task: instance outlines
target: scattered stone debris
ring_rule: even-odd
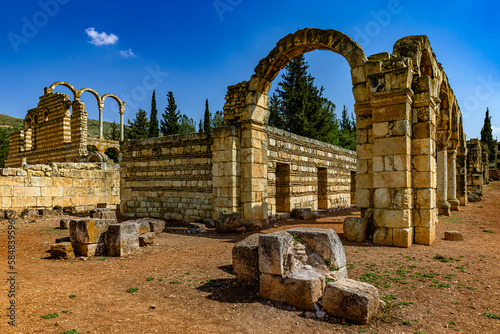
[[[464,237],[462,233],[458,231],[445,231],[445,240],[454,241],[459,241],[464,240]]]
[[[104,219],[114,219],[116,222],[116,214],[114,210],[112,210],[105,208],[95,208],[97,209],[92,209],[89,213],[91,218]]]
[[[11,210],[5,210],[5,219],[18,219],[19,217],[19,213],[17,211]]]

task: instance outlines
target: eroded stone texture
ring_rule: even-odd
[[[138,228],[136,224],[132,223],[124,223],[120,224],[111,224],[106,234],[106,245],[107,251],[109,256],[115,256],[119,257],[132,254],[139,250],[139,239]]]
[[[240,227],[242,226],[240,221],[239,214],[236,212],[233,213],[223,214],[218,218],[214,221],[215,227],[217,232],[221,233],[234,231]]]
[[[69,230],[70,237],[72,242],[77,243],[86,244],[91,243],[104,242],[104,235],[108,228],[110,224],[114,223],[114,220],[108,220],[88,218],[84,218],[82,219],[74,219],[70,221]]]
[[[343,231],[346,238],[350,241],[358,242],[362,242],[366,240],[367,227],[368,223],[368,219],[364,218],[352,217],[347,217],[344,221],[343,227]]]
[[[77,255],[87,257],[99,256],[106,255],[107,251],[106,250],[106,245],[104,241],[99,241],[101,242],[93,243],[82,243],[72,242],[72,245],[76,256]]]
[[[369,284],[349,279],[342,279],[328,284],[327,284],[323,298],[323,306],[327,313],[335,317],[338,317],[364,324],[368,323],[378,310],[379,304],[379,298],[378,289]]]
[[[445,231],[445,240],[455,241],[459,241],[464,240],[464,237],[462,233],[458,231]]]
[[[52,244],[50,250],[51,254],[51,258],[56,259],[70,259],[75,257],[75,253],[72,246],[71,242],[62,242],[60,243]]]
[[[143,247],[148,246],[152,246],[154,243],[155,233],[153,232],[146,232],[148,233],[140,234],[139,237],[139,246]]]
[[[238,283],[242,285],[258,285],[259,281],[259,234],[256,233],[236,243],[232,250],[233,274],[236,275]]]
[[[97,209],[92,209],[89,213],[89,214],[91,218],[104,219],[110,219],[115,221],[116,223],[116,215],[115,211],[105,208],[95,208]]]

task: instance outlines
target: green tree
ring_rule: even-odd
[[[157,111],[155,94],[155,90],[154,90],[152,95],[151,106],[150,118],[149,125],[149,130],[148,137],[158,137],[159,135],[159,124],[157,116]]]
[[[179,133],[182,134],[192,133],[196,132],[196,125],[192,118],[190,118],[184,114],[182,114],[179,119]]]
[[[216,111],[211,120],[212,128],[213,129],[219,128],[223,126],[223,112],[221,111]]]
[[[167,106],[164,113],[163,113],[161,122],[160,129],[164,136],[178,134],[180,130],[179,118],[180,113],[177,109],[177,105],[176,105],[174,96],[172,91],[167,92]]]
[[[355,121],[353,115],[348,113],[348,109],[344,104],[341,116],[340,126],[339,141],[339,146],[352,150],[356,150],[356,126]]]
[[[119,127],[116,123],[115,121],[109,126],[111,127],[108,136],[111,140],[120,140],[120,131]]]
[[[127,139],[143,139],[148,138],[149,128],[146,111],[142,109],[139,109],[134,120],[132,121],[128,120],[129,128],[127,132]]]
[[[205,109],[203,123],[203,132],[207,134],[211,134],[212,133],[211,114],[209,110],[209,108],[208,99],[206,99]]]
[[[5,162],[7,159],[8,154],[9,150],[10,135],[8,131],[4,128],[0,128],[0,168],[4,168],[5,166]]]
[[[289,62],[285,68],[280,81],[274,94],[272,95],[270,103],[270,119],[269,124],[293,133],[333,144],[337,142],[338,134],[338,125],[334,111],[336,106],[330,101],[323,97],[323,87],[319,88],[314,84],[314,77],[306,71],[309,67],[302,54]]]
[[[489,151],[489,158],[490,162],[494,161],[495,149],[495,144],[493,138],[491,121],[491,117],[489,114],[489,108],[487,108],[483,127],[481,130],[481,141],[487,144]]]

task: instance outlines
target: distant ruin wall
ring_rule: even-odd
[[[101,163],[97,164],[89,163],[53,163],[49,165],[28,165],[18,168],[6,168],[0,169],[0,208],[20,211],[27,208],[52,208],[56,206],[76,206],[95,207],[97,203],[106,203],[110,205],[116,205],[120,203],[119,193],[119,168],[117,164]]]
[[[311,139],[299,136],[276,128],[267,127],[268,139],[268,186],[267,199],[269,216],[273,216],[278,212],[288,212],[296,208],[304,208],[309,207],[315,210],[351,206],[351,172],[356,171],[356,153],[352,151]]]
[[[203,134],[194,133],[189,134],[139,140],[122,141],[120,149],[123,155],[120,162],[121,172],[121,212],[128,216],[139,216],[162,217],[166,212],[188,215],[194,218],[212,218],[212,199],[213,195],[212,182],[212,163],[211,138]]]

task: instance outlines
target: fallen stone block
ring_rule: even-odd
[[[82,256],[86,257],[101,256],[106,254],[106,245],[104,242],[94,243],[82,243],[72,242],[73,250],[74,248],[75,255]]]
[[[281,231],[272,233],[259,235],[259,246],[258,250],[259,256],[259,269],[261,273],[277,275],[283,275],[285,272],[285,266],[286,256],[293,242],[293,238],[292,235],[284,231]]]
[[[63,215],[63,208],[60,206],[55,206],[52,210],[54,215]]]
[[[310,277],[287,277],[285,278],[279,275],[260,274],[260,286],[259,295],[263,298],[283,302],[302,309],[310,311],[314,311],[314,304],[322,297],[325,287],[325,277],[313,271],[310,272]]]
[[[258,285],[259,281],[259,255],[258,251],[259,243],[259,234],[254,234],[241,241],[237,242],[233,248],[232,252],[233,274],[236,275],[238,283],[245,286]]]
[[[70,238],[73,243],[88,244],[93,243],[104,242],[104,234],[108,229],[109,225],[115,221],[113,220],[108,220],[88,218],[81,219],[74,219],[70,221],[69,230]]]
[[[346,238],[350,241],[358,242],[362,242],[366,240],[366,233],[368,224],[368,220],[366,218],[352,217],[348,217],[344,220],[343,227],[343,231]]]
[[[73,248],[71,242],[63,242],[61,243],[52,244],[51,247],[51,251],[50,249],[52,259],[70,259],[75,257],[74,249]]]
[[[223,214],[219,216],[220,217],[215,220],[215,227],[217,232],[221,233],[230,232],[235,230],[240,227],[241,227],[241,224],[239,218],[239,214],[236,212],[232,212],[234,213]]]
[[[66,237],[56,238],[55,241],[57,243],[67,242],[71,242],[69,235],[68,237]]]
[[[89,214],[91,218],[104,219],[112,219],[116,221],[116,212],[105,208],[98,208],[90,210]]]
[[[467,194],[468,198],[468,202],[480,202],[482,200],[480,196],[479,196],[475,193],[471,191],[468,191]]]
[[[20,217],[23,219],[28,218],[32,218],[38,216],[39,213],[38,210],[30,208],[26,209],[25,209],[21,212]]]
[[[313,217],[312,214],[312,209],[310,208],[296,208],[291,211],[290,216],[293,218],[304,220],[307,220]]]
[[[53,209],[38,209],[38,215],[46,217],[50,217],[54,215],[53,211],[51,210]]]
[[[445,231],[445,240],[454,241],[459,241],[464,240],[464,237],[462,233],[458,231]]]
[[[143,247],[148,246],[152,246],[154,243],[155,233],[153,232],[149,232],[139,235],[139,246]]]
[[[343,279],[338,281],[327,284],[322,300],[324,309],[332,316],[347,319],[362,324],[369,323],[372,317],[378,311],[379,303],[379,298],[378,289],[370,284],[349,279]]]
[[[138,228],[136,224],[132,223],[124,223],[120,224],[110,224],[106,234],[106,245],[109,256],[116,256],[120,257],[126,255],[133,254],[139,250],[139,239]]]
[[[63,208],[63,214],[68,215],[72,215],[76,213],[76,211],[75,207],[71,206],[68,206]]]
[[[150,227],[150,231],[155,233],[156,234],[162,233],[164,231],[165,227],[165,221],[160,219],[148,219],[148,222]]]
[[[122,223],[136,224],[135,225],[137,226],[139,235],[150,232],[151,230],[151,228],[147,218],[139,218],[141,219],[128,220]]]
[[[19,213],[17,211],[13,210],[6,210],[5,213],[5,219],[18,219],[19,217]]]
[[[63,229],[69,229],[69,226],[71,219],[67,218],[62,218],[60,221],[60,227],[58,228]]]
[[[107,208],[108,204],[107,206],[107,203],[97,203],[97,208]]]

